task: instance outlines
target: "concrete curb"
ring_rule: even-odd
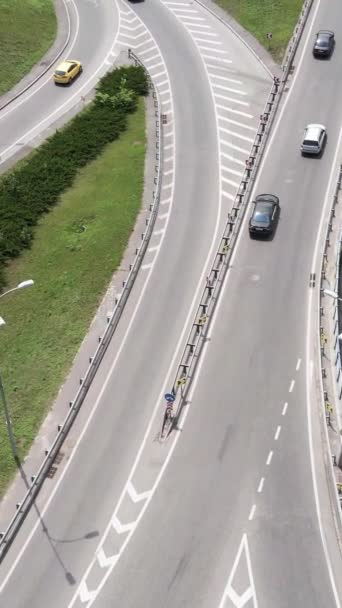
[[[0,97],[0,111],[4,109],[27,91],[47,73],[65,50],[70,41],[71,33],[71,22],[66,0],[54,0],[55,9],[57,21],[57,34],[55,42],[37,65],[33,67],[31,71],[9,92]],[[42,65],[46,66],[41,70]]]

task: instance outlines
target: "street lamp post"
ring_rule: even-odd
[[[3,406],[5,418],[6,425],[11,449],[13,457],[16,463],[19,464],[19,459],[16,446],[15,439],[13,433],[10,417],[5,394],[2,382],[1,375],[0,378],[0,395]],[[28,287],[34,284],[34,281],[30,279],[30,280],[23,281],[13,288],[7,291],[0,295],[0,299],[5,296],[14,291],[24,288]],[[4,319],[0,316],[0,327],[6,324]]]

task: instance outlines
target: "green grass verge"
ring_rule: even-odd
[[[55,40],[57,26],[55,13],[52,0],[0,0],[0,95],[11,89],[25,74],[29,72],[33,65],[39,61]]]
[[[32,443],[41,423],[69,369],[112,274],[119,264],[140,207],[144,181],[145,133],[144,100],[139,98],[136,112],[128,116],[128,129],[95,160],[80,170],[72,188],[64,193],[59,204],[40,219],[31,248],[10,264],[6,271],[7,287],[11,287],[24,278],[34,278],[35,286],[2,299],[0,313],[6,320],[6,326],[1,328],[0,353],[0,368],[19,451],[21,458]],[[0,420],[0,494],[4,491],[14,470],[2,414]]]
[[[272,55],[276,61],[281,62],[289,40],[292,34],[303,4],[303,0],[216,0],[217,4],[230,14],[264,46]],[[268,40],[266,36],[268,32],[272,32],[272,39]]]

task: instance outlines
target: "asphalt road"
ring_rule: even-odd
[[[93,598],[91,584],[99,585],[98,573],[91,573],[92,581],[82,584],[82,578],[105,532],[123,488],[128,489],[126,481],[155,405],[159,414],[161,406],[160,394],[170,383],[200,288],[205,280],[207,266],[220,233],[225,213],[230,207],[235,185],[243,171],[245,157],[249,147],[270,83],[268,74],[242,43],[203,12],[202,16],[190,15],[190,25],[199,24],[211,30],[200,35],[209,50],[200,49],[183,25],[165,6],[155,3],[144,15],[144,5],[135,6],[152,32],[166,63],[152,72],[160,81],[160,92],[163,100],[163,82],[169,78],[171,91],[165,101],[168,109],[168,124],[164,134],[165,153],[170,154],[164,177],[161,210],[145,266],[138,280],[120,326],[87,399],[88,404],[95,403],[96,411],[76,452],[66,446],[68,466],[46,513],[39,500],[40,524],[17,564],[16,557],[37,517],[37,510],[33,510],[1,569],[1,598],[14,608],[27,605],[42,606],[85,605]],[[160,421],[157,415],[142,456],[141,480],[153,487],[160,470],[168,456],[168,446],[163,447],[154,440]],[[217,129],[219,99],[226,125],[232,125],[236,135]],[[120,533],[115,533],[113,538],[106,538],[106,552],[118,544]],[[136,24],[127,7],[123,5],[122,22]],[[150,35],[139,34],[139,44],[150,44]],[[217,28],[219,40],[209,43],[212,28]],[[211,68],[204,67],[203,53],[208,55]],[[107,573],[102,562],[100,575]],[[230,171],[234,179],[223,178]],[[122,45],[124,36],[120,33],[119,40]],[[215,79],[223,84],[214,85]]]
[[[118,14],[115,2],[101,2],[73,0],[67,3],[71,24],[71,34],[70,41],[61,60],[65,57],[80,60],[84,66],[84,70],[81,76],[69,87],[56,87],[51,79],[55,66],[31,88],[6,108],[0,112],[0,127],[1,131],[0,148],[0,164],[4,163],[9,160],[12,156],[29,152],[33,146],[40,142],[39,137],[43,131],[45,137],[49,128],[63,115],[77,104],[82,104],[81,96],[85,96],[113,61],[113,56],[110,54],[118,27]]]
[[[241,138],[220,130],[215,90],[203,64],[204,53],[184,31],[184,26],[165,7],[154,1],[134,7],[154,35],[164,57],[172,89],[175,155],[172,209],[165,205],[168,223],[165,237],[151,266],[139,278],[121,326],[88,397],[98,407],[43,517],[44,530],[40,525],[6,583],[5,577],[36,516],[33,512],[2,569],[1,596],[4,604],[17,608],[25,606],[123,606],[204,606],[320,607],[333,608],[335,604],[321,540],[312,481],[307,420],[307,357],[306,331],[309,277],[319,223],[341,122],[341,89],[338,44],[331,62],[314,62],[308,45],[301,65],[296,61],[300,75],[290,89],[281,122],[269,150],[258,185],[258,192],[269,191],[279,195],[282,209],[276,236],[269,242],[250,241],[245,226],[226,283],[198,377],[189,400],[183,427],[164,445],[155,440],[159,422],[158,415],[148,428],[151,412],[170,383],[177,359],[173,357],[182,343],[182,334],[199,280],[203,283],[210,246],[215,241],[230,199],[223,194],[222,152],[243,163]],[[223,44],[211,54],[227,53],[233,58],[235,70],[229,77],[242,82],[247,73],[246,91],[267,91],[267,80],[260,66],[240,41],[227,33]],[[301,159],[298,146],[306,122],[323,122],[328,128],[329,140],[322,159]],[[342,7],[338,1],[321,1],[314,27],[334,27],[341,22]],[[251,105],[226,105],[223,116],[232,118],[231,109],[259,116],[260,109]],[[136,465],[130,471],[146,428],[148,432]],[[331,516],[324,510],[324,524],[331,528]],[[191,14],[192,24],[204,17]],[[214,28],[211,18],[201,24]],[[320,446],[317,442],[314,449],[319,459]]]
[[[309,281],[317,233],[341,123],[341,94],[339,42],[342,6],[339,2],[321,2],[313,29],[323,27],[335,29],[338,42],[331,61],[315,61],[311,54],[311,41],[305,51],[303,63],[299,66],[299,54],[295,62],[301,73],[287,94],[289,98],[280,125],[272,142],[258,185],[258,192],[273,192],[281,198],[281,217],[274,240],[266,242],[250,240],[245,226],[221,301],[219,310],[199,379],[190,400],[188,417],[173,457],[142,523],[95,605],[105,608],[112,606],[219,606],[227,582],[224,608],[241,605],[286,608],[308,606],[334,608],[335,603],[319,530],[311,470],[307,415],[306,367],[308,358],[306,336]],[[329,139],[322,159],[301,158],[299,148],[303,127],[311,121],[327,125]],[[320,436],[314,433],[316,460],[321,463]],[[323,523],[328,531],[332,526],[331,514],[324,509]],[[341,571],[339,561],[334,563],[335,575]],[[319,415],[313,402],[314,418]],[[334,556],[336,547],[329,547]]]

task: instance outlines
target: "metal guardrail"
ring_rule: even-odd
[[[284,74],[288,75],[292,67],[292,63],[296,52],[305,26],[311,9],[313,4],[313,0],[304,0],[299,18],[295,27],[293,35],[290,40],[285,53],[285,57],[282,63],[282,70]]]
[[[155,167],[156,174],[154,181],[156,187],[153,193],[153,202],[150,206],[150,215],[146,222],[146,230],[141,236],[141,246],[136,249],[134,262],[130,266],[130,271],[127,278],[123,283],[123,289],[120,298],[116,299],[114,311],[108,322],[104,335],[99,338],[99,344],[94,355],[89,361],[89,365],[84,376],[80,381],[80,386],[74,399],[69,404],[69,411],[63,423],[58,426],[58,432],[50,449],[45,451],[45,457],[36,475],[31,477],[31,484],[22,502],[17,504],[17,510],[4,533],[0,534],[0,564],[28,513],[72,425],[79,411],[120,319],[124,308],[132,288],[150,239],[154,226],[159,207],[162,176],[163,150],[163,135],[160,111],[160,102],[158,93],[144,65],[134,53],[129,50],[128,55],[136,64],[144,68],[154,100],[156,124],[156,159],[158,163]]]
[[[245,170],[231,212],[228,216],[225,228],[202,294],[174,381],[172,391],[176,397],[180,388],[181,399],[178,405],[177,417],[182,407],[183,398],[189,386],[202,346],[229,261],[248,203],[252,188],[262,157],[268,137],[302,32],[304,28],[313,0],[305,0],[301,14],[288,48],[288,52],[282,66],[283,75],[281,80],[275,76],[263,113],[260,118],[259,126]],[[121,297],[116,303],[115,309],[103,337],[99,339],[99,345],[80,384],[80,388],[70,406],[70,410],[63,423],[58,428],[58,433],[37,474],[32,478],[32,483],[4,533],[0,534],[0,564],[28,513],[77,415],[117,325],[139,269],[150,238],[158,210],[160,197],[162,156],[162,126],[158,93],[143,63],[130,49],[128,56],[145,69],[153,94],[158,120],[156,124],[157,131],[156,156],[158,163],[155,180],[156,189],[153,195],[153,202],[150,208],[151,214],[147,222],[146,232],[142,236],[141,246],[136,251],[136,256],[127,279],[124,283]]]
[[[328,250],[330,246],[330,234],[332,230],[336,206],[339,200],[339,195],[342,185],[342,165],[340,165],[339,173],[336,185],[326,233],[322,260],[320,282],[320,300],[319,304],[320,316],[320,342],[321,370],[325,413],[327,425],[331,427],[331,415],[334,410],[329,398],[329,394],[327,378],[327,373],[324,360],[325,356],[325,346],[327,341],[327,337],[324,332],[324,308],[323,304],[324,290],[324,285],[326,278],[326,270],[328,262]],[[342,396],[342,371],[340,345],[339,335],[338,300],[335,299],[333,305],[333,316],[332,320],[333,332],[333,348],[334,358],[333,363],[334,367],[333,380],[336,384],[338,398],[341,403]],[[335,260],[333,282],[334,280],[334,292],[338,293],[339,289],[339,268],[341,260],[342,244],[342,230],[340,230],[339,235],[338,247]],[[341,450],[342,446],[340,437],[340,453],[337,459],[339,467],[341,464]],[[337,419],[339,418],[338,409],[338,403],[336,406]],[[336,454],[333,460],[336,461]]]
[[[175,403],[176,411],[174,422],[175,425],[181,413],[184,403],[184,398],[189,389],[202,348],[204,344],[217,299],[226,273],[237,236],[247,208],[252,189],[263,155],[266,144],[292,64],[300,39],[312,5],[313,0],[305,0],[301,13],[290,42],[282,67],[283,75],[281,79],[275,76],[264,110],[260,116],[260,120],[256,136],[249,157],[246,161],[246,167],[236,195],[232,209],[228,216],[220,242],[196,311],[194,319],[176,372],[171,390],[176,399]],[[202,7],[208,8],[201,3]]]
[[[324,283],[326,279],[326,270],[328,262],[328,250],[330,246],[330,234],[332,230],[336,206],[339,201],[339,195],[342,185],[342,165],[340,165],[338,178],[337,180],[327,228],[322,259],[320,282],[319,316],[320,336],[320,357],[322,401],[324,405],[326,424],[325,430],[327,447],[329,459],[326,463],[327,476],[330,482],[328,486],[331,500],[335,502],[338,516],[336,522],[339,539],[342,533],[342,493],[341,474],[342,456],[341,425],[338,403],[331,404],[329,400],[329,393],[327,377],[327,371],[325,367],[325,346],[327,338],[324,333],[324,308],[323,304],[324,290]],[[333,348],[334,356],[332,376],[332,381],[337,383],[337,394],[340,404],[342,397],[342,377],[341,358],[339,334],[338,303],[336,299],[333,306],[333,337],[334,343]],[[342,246],[342,230],[340,230],[336,258],[334,268],[334,291],[339,292],[339,268],[341,260]],[[336,410],[336,419],[338,423],[339,429],[334,429],[330,418],[334,413],[334,406]],[[329,428],[335,431],[331,436],[328,432]],[[338,454],[332,452],[336,450],[340,450]]]

